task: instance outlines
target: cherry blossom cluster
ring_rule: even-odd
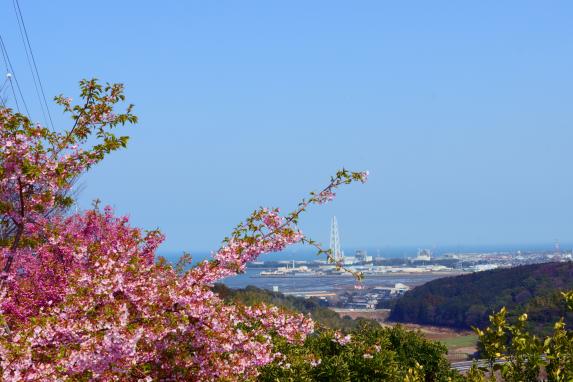
[[[279,335],[292,342],[301,342],[314,328],[312,320],[305,316],[288,314],[275,307],[226,305],[211,289],[211,282],[218,280],[218,267],[204,268],[207,277],[195,267],[181,278],[170,266],[155,262],[154,252],[163,237],[156,231],[143,236],[140,230],[130,227],[126,218],[115,218],[109,208],[102,212],[91,210],[52,223],[50,240],[31,250],[18,252],[14,265],[18,272],[12,273],[4,286],[1,307],[2,319],[7,328],[0,338],[0,352],[2,375],[4,381],[69,379],[82,377],[103,380],[141,378],[188,380],[217,380],[256,375],[258,367],[273,361],[274,357],[271,335]],[[219,258],[237,259],[239,247],[232,245],[222,249]],[[285,238],[279,236],[270,239],[264,249],[283,246]]]
[[[344,335],[338,331],[337,330],[334,334],[332,341],[338,343],[338,344],[343,346],[351,342],[352,337],[348,334],[349,335]]]
[[[56,133],[30,122],[26,117],[0,108],[0,223],[4,230],[0,239],[0,371],[2,381],[136,380],[205,381],[237,381],[256,377],[261,366],[281,359],[273,344],[273,337],[281,337],[292,343],[302,343],[315,327],[310,317],[263,304],[252,306],[225,303],[212,289],[214,282],[244,271],[247,263],[265,253],[281,251],[292,244],[310,242],[297,227],[298,217],[310,204],[319,204],[339,186],[354,181],[365,182],[367,174],[340,170],[324,190],[301,202],[296,210],[283,217],[277,209],[260,208],[239,225],[212,258],[182,272],[155,255],[164,238],[159,231],[144,232],[130,225],[127,217],[117,217],[109,207],[71,214],[64,209],[70,202],[67,195],[75,179],[110,152],[125,145],[127,138],[114,136],[109,129],[119,124],[136,121],[129,108],[126,113],[115,113],[112,105],[123,100],[122,85],[101,86],[93,80],[81,82],[83,104],[73,106],[70,99],[59,96],[58,101],[73,116],[74,126],[66,132]],[[92,133],[101,141],[86,147]],[[350,339],[342,336],[337,340],[341,345]]]
[[[80,86],[84,103],[74,106],[68,98],[58,97],[57,102],[63,106],[65,111],[71,113],[74,123],[71,129],[61,132],[52,131],[39,125],[32,123],[28,117],[5,108],[0,108],[0,242],[8,245],[11,250],[3,253],[6,258],[0,277],[0,283],[4,280],[12,269],[14,258],[14,250],[22,246],[24,239],[29,243],[38,240],[45,240],[42,231],[49,222],[49,216],[61,213],[74,202],[69,193],[75,180],[92,165],[103,159],[105,155],[126,145],[128,137],[115,135],[112,131],[117,125],[136,122],[137,118],[131,112],[131,104],[124,113],[113,112],[116,104],[124,100],[123,88],[120,84],[102,86],[95,80],[81,81]]]

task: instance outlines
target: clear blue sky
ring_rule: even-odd
[[[337,215],[344,246],[426,245],[573,242],[573,178],[571,173],[573,126],[573,3],[566,1],[385,2],[381,1],[159,1],[20,1],[46,92],[51,96],[62,92],[75,96],[78,79],[95,76],[106,81],[124,82],[141,121],[131,132],[130,148],[109,158],[83,179],[82,206],[87,206],[96,197],[130,215],[135,224],[149,229],[159,227],[168,235],[163,251],[215,249],[236,223],[261,204],[290,210],[306,192],[320,188],[339,167],[371,171],[371,182],[346,188],[332,205],[313,209],[301,222],[304,230],[318,240],[327,243],[330,216]],[[0,29],[32,105],[34,96],[10,0],[0,0]],[[65,122],[53,106],[60,127]]]

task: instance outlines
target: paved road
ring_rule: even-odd
[[[470,360],[472,361],[465,361],[455,362],[451,363],[451,368],[460,371],[468,371],[472,366],[474,362],[474,360]],[[479,367],[485,367],[489,366],[488,361],[484,359],[476,360],[478,368]],[[504,360],[496,360],[495,364],[501,364],[505,362]]]
[[[471,367],[472,366],[474,361],[462,361],[458,362],[455,362],[451,363],[451,368],[461,372],[464,371],[468,371]],[[479,362],[478,360],[478,366],[484,366],[486,365],[485,361],[480,360]]]
[[[469,361],[451,362],[451,368],[460,371],[468,371],[471,367],[474,361],[474,360]],[[484,359],[479,359],[481,360],[476,360],[478,367],[487,367],[489,366],[488,361]],[[503,364],[509,361],[502,359],[497,359],[494,364]],[[541,358],[542,360],[546,360],[546,356],[542,354]]]

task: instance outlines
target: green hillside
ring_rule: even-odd
[[[375,321],[367,320],[361,318],[354,320],[347,316],[342,318],[334,311],[320,305],[320,300],[313,298],[308,299],[291,296],[286,296],[278,292],[274,292],[252,286],[248,286],[242,289],[231,289],[223,284],[216,284],[213,290],[228,302],[241,303],[247,305],[253,305],[259,303],[264,303],[285,308],[295,312],[300,312],[311,315],[315,322],[332,329],[340,329],[349,330],[357,328],[363,323],[371,323],[377,325]]]
[[[512,268],[487,271],[435,280],[413,289],[396,302],[389,319],[394,321],[443,326],[466,329],[472,326],[487,327],[489,315],[503,306],[507,307],[511,318],[522,312],[528,313],[530,324],[535,331],[542,333],[547,331],[551,324],[566,313],[566,308],[560,296],[560,291],[573,289],[573,262],[549,263],[529,265]]]

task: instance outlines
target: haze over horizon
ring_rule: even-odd
[[[550,253],[556,251],[556,243],[549,243],[511,244],[486,244],[466,245],[462,244],[448,245],[430,245],[424,244],[416,245],[354,246],[342,246],[345,256],[354,256],[357,250],[366,251],[369,256],[387,258],[415,258],[420,250],[430,250],[432,257],[441,257],[448,254],[492,253],[496,252],[515,253],[519,251],[523,254],[528,254]],[[256,261],[296,260],[325,260],[325,255],[317,254],[317,250],[309,246],[300,245],[291,247],[283,251],[263,254]],[[192,257],[193,264],[212,257],[217,248],[206,250],[165,250],[160,248],[157,254],[170,260],[176,262],[183,253],[189,253]],[[559,250],[563,253],[573,252],[573,243],[559,243]],[[324,248],[328,248],[328,243],[322,243]]]
[[[96,2],[20,2],[48,98],[61,93],[77,98],[77,81],[88,76],[125,84],[128,101],[133,102],[141,123],[127,132],[132,136],[128,149],[112,155],[83,178],[80,205],[86,209],[96,197],[132,218],[133,224],[148,229],[160,228],[167,236],[161,252],[212,250],[257,206],[279,206],[287,213],[307,192],[320,189],[337,169],[370,170],[369,183],[342,188],[333,204],[312,208],[300,221],[304,233],[327,245],[330,217],[337,215],[343,244],[349,247],[381,247],[426,243],[439,246],[526,245],[561,242],[563,248],[573,241],[573,181],[570,170],[573,135],[573,23],[573,3],[560,1],[553,8],[537,2],[405,3],[290,2],[283,4],[263,2],[164,2],[159,8],[148,3],[100,1]],[[14,15],[9,3],[0,8],[0,29],[35,118],[41,119]],[[67,123],[55,105],[50,109],[58,126]],[[86,19],[94,23],[95,33],[86,33]],[[43,28],[46,19],[59,28]]]

